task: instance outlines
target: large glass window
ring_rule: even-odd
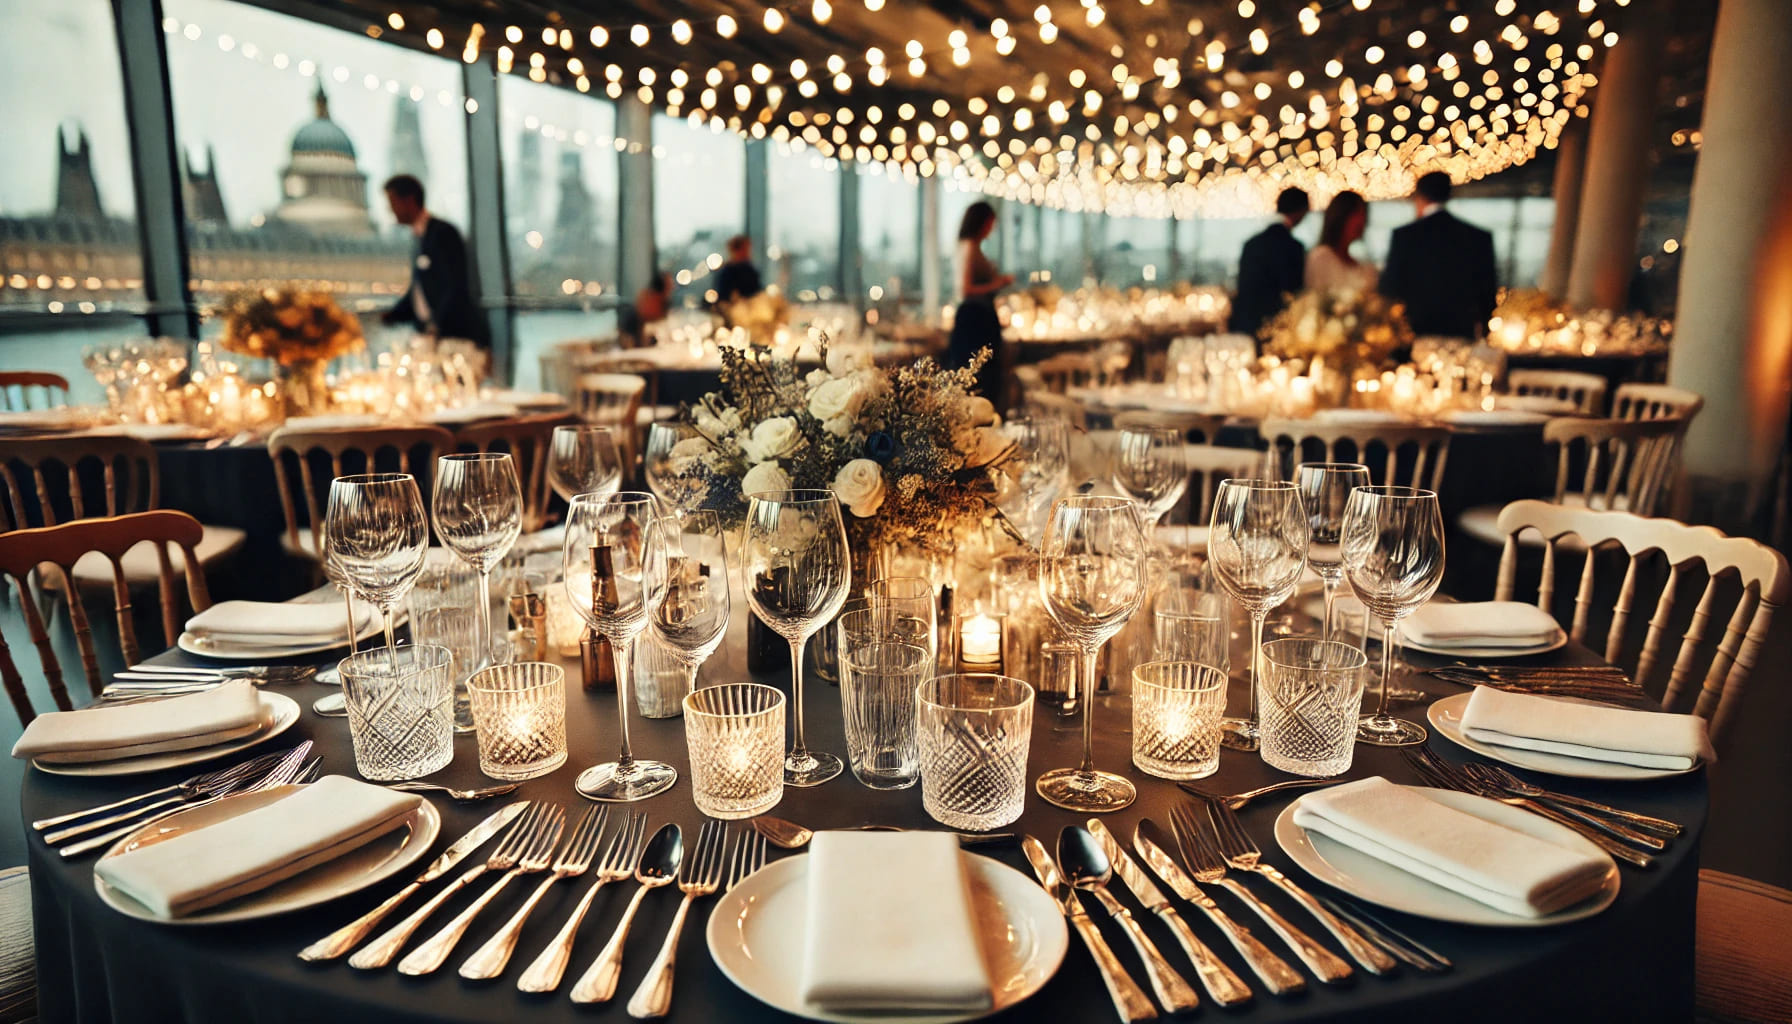
[[[1162,218],[1106,217],[1104,221],[1103,246],[1097,255],[1100,265],[1100,278],[1104,284],[1120,287],[1139,285],[1154,285],[1168,276],[1170,261],[1170,222]]]
[[[466,231],[468,203],[464,97],[458,63],[229,0],[166,0],[164,21],[177,138],[183,167],[193,292],[202,304],[236,288],[267,282],[303,281],[330,287],[363,313],[386,308],[408,286],[413,239],[389,214],[380,185],[393,173],[410,173],[424,182],[429,211]]]
[[[615,147],[615,107],[610,101],[523,79],[516,75],[503,75],[498,84],[507,238],[513,292],[520,297],[549,305],[588,306],[597,297],[615,294],[618,262],[618,159]]]
[[[861,166],[858,197],[863,284],[868,288],[882,288],[886,301],[918,303],[920,299],[919,186],[881,163]]]
[[[61,313],[86,313],[139,304],[143,296],[141,256],[121,73],[111,7],[105,0],[61,0],[57,3],[0,5],[0,95],[6,96],[7,112],[0,120],[0,153],[5,154],[5,172],[0,174],[0,309]]]
[[[954,180],[942,180],[939,187],[939,206],[938,237],[935,242],[936,253],[940,266],[940,279],[942,283],[942,301],[954,301],[956,281],[954,261],[959,233],[965,210],[974,203],[984,199],[982,193],[958,187]],[[993,238],[985,243],[985,254],[993,260],[998,256],[998,242]]]
[[[778,283],[787,295],[798,301],[826,301],[837,298],[840,170],[836,163],[807,148],[793,149],[784,144],[772,144],[768,153],[769,247],[766,257],[768,280]]]
[[[672,274],[687,306],[711,301],[709,276],[723,263],[727,239],[745,231],[745,149],[739,136],[657,113],[653,119],[653,140],[655,244],[661,269]],[[755,253],[763,271],[764,253]]]

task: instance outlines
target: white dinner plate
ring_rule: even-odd
[[[428,799],[421,800],[400,827],[334,859],[315,866],[270,887],[184,917],[170,919],[157,916],[135,900],[114,888],[95,872],[94,885],[102,901],[127,916],[159,924],[206,925],[261,919],[313,906],[373,885],[414,863],[428,851],[440,831],[440,814]],[[297,792],[301,786],[289,785],[229,797],[184,811],[148,825],[127,835],[101,856],[100,862],[145,846],[226,821]]]
[[[183,651],[197,656],[222,659],[262,661],[302,656],[347,648],[340,632],[330,641],[267,642],[247,645],[238,643],[224,642],[183,631],[177,641],[177,646]],[[383,622],[376,616],[357,638],[357,644],[383,635]],[[402,624],[405,616],[401,613],[395,616],[394,625]]]
[[[1543,917],[1529,918],[1508,914],[1294,824],[1293,817],[1300,800],[1293,801],[1277,818],[1274,828],[1276,841],[1295,863],[1317,879],[1365,901],[1410,914],[1457,923],[1502,927],[1543,927],[1588,918],[1606,909],[1614,900],[1621,884],[1617,867],[1601,849],[1571,830],[1531,812],[1471,794],[1421,787],[1406,787],[1449,807],[1563,847],[1603,859],[1608,866],[1605,884],[1598,893],[1571,907]]]
[[[1434,702],[1427,710],[1428,720],[1437,731],[1453,742],[1475,752],[1512,766],[1564,777],[1619,781],[1644,781],[1677,776],[1699,770],[1703,765],[1702,760],[1687,769],[1657,769],[1484,743],[1466,735],[1462,727],[1462,717],[1472,693],[1462,693]],[[1553,699],[1571,703],[1600,705],[1595,701],[1558,697]]]
[[[1546,413],[1517,409],[1496,409],[1491,410],[1469,409],[1450,410],[1442,416],[1443,421],[1450,424],[1468,427],[1522,427],[1540,425],[1548,422],[1554,417]]]
[[[263,716],[263,727],[252,734],[215,745],[175,751],[168,751],[109,761],[80,763],[49,763],[36,759],[31,762],[34,767],[49,774],[91,777],[135,775],[204,762],[237,752],[283,733],[299,720],[301,709],[297,702],[282,693],[261,690],[257,692]]]
[[[722,897],[708,919],[707,941],[713,960],[734,984],[760,1001],[788,1013],[814,1020],[852,1024],[933,1024],[973,1020],[1012,1006],[1031,996],[1055,974],[1067,950],[1068,932],[1062,913],[1035,881],[996,861],[964,853],[974,915],[980,931],[979,939],[993,987],[993,1007],[986,1013],[919,1012],[910,1014],[874,1013],[849,1014],[828,1012],[802,1000],[801,986],[807,906],[807,853],[779,860],[746,879]]]
[[[1530,656],[1558,650],[1568,643],[1568,634],[1557,626],[1549,642],[1524,647],[1502,646],[1438,646],[1423,644],[1416,641],[1402,627],[1402,644],[1409,649],[1431,654],[1459,658],[1488,659],[1498,659]]]

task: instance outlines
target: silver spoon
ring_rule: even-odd
[[[749,820],[748,824],[774,845],[784,849],[799,849],[808,845],[813,839],[814,831],[788,820],[768,815],[760,815]],[[949,832],[964,846],[1010,843],[1018,841],[1013,833],[992,833],[986,834]],[[844,827],[838,831],[880,831],[891,832],[914,831],[893,826],[874,825]]]
[[[411,792],[441,792],[456,801],[477,801],[510,793],[517,789],[520,784],[512,783],[472,789],[457,789],[436,784],[417,781],[404,781],[385,784],[385,788]]]
[[[1057,848],[1057,859],[1066,880],[1076,889],[1092,893],[1127,935],[1143,963],[1150,985],[1160,1004],[1172,1014],[1193,1010],[1199,1003],[1198,993],[1171,966],[1127,909],[1106,887],[1113,876],[1111,862],[1087,828],[1071,824],[1060,832]]]
[[[614,996],[621,973],[623,948],[634,917],[644,897],[650,890],[668,885],[675,881],[683,857],[684,847],[681,829],[675,823],[663,826],[652,836],[644,850],[635,874],[639,886],[610,939],[598,957],[574,985],[571,993],[573,1002],[584,1004],[606,1002]]]
[[[333,693],[320,698],[312,703],[312,711],[322,717],[331,717],[336,718],[347,717],[344,695],[340,693]]]

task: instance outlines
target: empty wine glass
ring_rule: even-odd
[[[1181,432],[1171,427],[1146,425],[1121,428],[1116,443],[1113,474],[1114,485],[1138,504],[1144,528],[1149,536],[1163,515],[1179,501],[1187,490],[1189,479],[1185,442]]]
[[[834,618],[844,604],[850,588],[851,559],[838,501],[830,490],[791,490],[759,493],[749,498],[743,559],[747,601],[764,625],[786,638],[790,646],[792,668],[793,744],[785,762],[785,784],[802,787],[818,785],[839,775],[843,762],[832,754],[810,751],[806,746],[802,695],[803,659],[809,637]]]
[[[609,641],[614,656],[619,713],[620,753],[617,759],[590,767],[579,775],[574,788],[588,799],[611,802],[629,802],[651,797],[670,788],[677,780],[676,768],[661,762],[633,758],[629,741],[629,691],[635,642],[661,604],[667,591],[667,547],[659,527],[656,498],[644,492],[619,492],[611,495],[583,494],[574,497],[568,516],[564,545],[563,572],[569,598],[590,626]]]
[[[1001,433],[1014,447],[1014,457],[1019,463],[1018,487],[1025,505],[1022,525],[1029,537],[1034,535],[1033,523],[1039,511],[1065,484],[1069,470],[1069,445],[1067,424],[1061,420],[1022,413],[1012,413],[1000,426]]]
[[[1129,499],[1115,496],[1071,495],[1053,504],[1041,550],[1040,591],[1045,610],[1082,656],[1081,692],[1084,750],[1080,767],[1049,770],[1036,780],[1036,791],[1051,804],[1087,814],[1123,809],[1137,797],[1135,787],[1122,776],[1093,768],[1093,700],[1100,647],[1117,633],[1140,606],[1147,588],[1148,564],[1147,544],[1136,505]]]
[[[513,546],[521,532],[522,504],[521,492],[512,457],[504,452],[445,455],[438,459],[432,504],[435,532],[444,544],[478,573],[479,586],[473,642],[476,664],[453,667],[458,681],[463,681],[492,663],[491,572]],[[467,732],[473,729],[470,706],[457,701],[457,731]]]
[[[661,530],[666,539],[668,584],[666,594],[652,620],[653,630],[665,647],[687,670],[686,693],[695,690],[699,668],[721,644],[730,617],[729,570],[724,534],[716,513],[708,510],[682,510],[661,520]]]
[[[682,508],[695,504],[695,494],[690,482],[679,475],[674,468],[673,450],[683,441],[702,436],[693,425],[672,421],[659,421],[649,425],[644,452],[644,475],[649,488],[668,508]]]
[[[1209,560],[1222,587],[1250,614],[1252,623],[1249,680],[1249,712],[1247,718],[1228,717],[1222,721],[1222,744],[1234,750],[1256,750],[1258,742],[1258,685],[1264,625],[1269,612],[1291,597],[1303,568],[1309,536],[1307,520],[1295,483],[1260,479],[1229,479],[1222,481],[1214,496],[1208,544]]]
[[[613,494],[621,487],[622,467],[615,438],[610,428],[583,424],[557,426],[551,435],[548,463],[549,484],[569,506],[577,494]]]
[[[350,657],[357,653],[359,625],[355,610],[352,585],[341,569],[338,561],[330,550],[327,540],[327,520],[318,527],[320,566],[326,579],[340,591],[343,597],[346,616],[347,652]],[[340,676],[334,665],[318,671],[314,677],[315,681],[323,685],[340,685]]]
[[[1345,511],[1353,489],[1371,484],[1368,468],[1360,463],[1301,463],[1297,468],[1295,481],[1308,519],[1310,538],[1307,549],[1307,563],[1322,580],[1324,607],[1321,639],[1332,640],[1333,614],[1338,587],[1343,577],[1340,549],[1340,537]]]
[[[1351,493],[1344,519],[1341,544],[1344,569],[1357,596],[1382,624],[1382,669],[1381,692],[1377,713],[1360,718],[1357,737],[1360,742],[1386,747],[1420,744],[1428,737],[1424,727],[1392,717],[1388,712],[1398,622],[1423,604],[1435,594],[1444,573],[1444,539],[1437,495],[1432,491],[1398,486],[1359,487]]]
[[[343,576],[358,593],[381,609],[387,648],[396,672],[397,647],[394,630],[394,608],[405,597],[421,572],[428,548],[428,526],[421,496],[413,475],[402,473],[375,473],[339,477],[332,481],[326,513],[325,536],[329,558],[334,558]]]

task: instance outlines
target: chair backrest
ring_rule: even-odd
[[[1703,396],[1688,390],[1663,384],[1639,383],[1632,382],[1619,385],[1613,397],[1611,418],[1632,420],[1669,418],[1684,420],[1689,424],[1706,403]]]
[[[637,447],[638,415],[646,388],[646,380],[639,375],[620,373],[584,373],[578,376],[574,406],[580,419],[589,424],[610,427],[617,439],[626,479],[633,476]]]
[[[564,412],[486,421],[465,426],[456,432],[455,441],[459,450],[478,452],[505,451],[512,456],[523,498],[523,529],[525,533],[538,531],[544,525],[550,491],[547,469],[552,434],[555,427],[577,422],[577,417],[569,412]]]
[[[120,435],[95,435],[23,438],[7,441],[0,449],[0,479],[5,487],[6,507],[0,510],[0,529],[52,526],[67,520],[119,515],[153,509],[159,504],[159,473],[155,450],[148,442]]]
[[[171,645],[183,625],[169,545],[177,546],[184,560],[187,595],[194,613],[210,607],[210,598],[196,552],[204,528],[188,514],[172,510],[155,510],[108,518],[79,520],[55,526],[22,530],[0,535],[0,587],[11,577],[56,710],[72,710],[64,675],[38,601],[34,599],[30,578],[41,564],[55,565],[64,579],[72,577],[73,564],[90,551],[103,553],[112,564],[115,614],[124,664],[135,664],[141,659],[128,586],[121,559],[133,546],[146,541],[154,545],[159,563],[159,588],[164,636]],[[103,685],[98,653],[81,587],[57,587],[66,600],[91,695],[97,696]],[[22,675],[4,636],[0,636],[0,679],[22,723],[29,723],[35,716]]]
[[[1064,395],[1070,387],[1092,383],[1098,375],[1100,363],[1096,354],[1091,352],[1063,352],[1048,357],[1033,364],[1047,390],[1058,395]]]
[[[642,404],[652,406],[658,404],[661,367],[651,360],[637,357],[631,358],[625,353],[608,354],[589,365],[584,372],[615,375],[630,375],[638,377],[644,382]]]
[[[320,538],[316,526],[322,522],[329,485],[334,478],[354,473],[375,472],[381,452],[393,452],[396,471],[415,475],[425,504],[429,502],[436,458],[455,451],[455,436],[439,426],[352,428],[321,430],[278,430],[268,439],[268,451],[273,463],[291,550],[302,550],[300,508],[304,510],[303,525],[312,527],[309,554],[321,560]],[[320,453],[328,459],[329,475],[320,479],[313,469],[313,453]],[[427,450],[422,458],[415,457],[419,448]],[[296,491],[293,485],[293,472],[299,477]]]
[[[59,374],[42,371],[0,371],[0,411],[21,411],[66,406],[69,401],[69,382]]]
[[[1249,479],[1263,476],[1266,453],[1255,449],[1209,445],[1187,445],[1184,450],[1190,472],[1189,495],[1190,524],[1205,526],[1211,518],[1214,499],[1219,483],[1228,478]]]
[[[1638,685],[1647,685],[1656,666],[1672,663],[1661,704],[1668,710],[1687,710],[1709,720],[1714,743],[1738,715],[1743,693],[1776,610],[1792,593],[1792,574],[1784,555],[1753,539],[1729,537],[1709,526],[1693,526],[1673,520],[1524,500],[1505,506],[1498,519],[1498,530],[1506,536],[1495,595],[1502,600],[1514,600],[1519,534],[1534,528],[1544,537],[1544,554],[1536,605],[1550,612],[1554,598],[1558,541],[1572,534],[1588,552],[1578,585],[1570,636],[1584,644],[1596,588],[1597,547],[1616,545],[1629,557],[1607,630],[1604,654],[1609,662],[1618,662],[1636,596],[1640,555],[1657,550],[1670,567],[1632,674]],[[1695,564],[1707,574],[1707,582],[1676,651],[1664,646],[1683,568]],[[1742,591],[1714,648],[1702,680],[1693,680],[1722,582],[1733,575]]]
[[[1603,376],[1576,371],[1533,369],[1513,369],[1507,375],[1508,392],[1517,395],[1539,395],[1571,400],[1581,414],[1589,416],[1603,415],[1608,382]]]
[[[1596,509],[1627,511],[1643,516],[1655,515],[1678,472],[1679,439],[1684,435],[1685,421],[1673,419],[1637,420],[1609,420],[1556,417],[1544,425],[1544,443],[1556,447],[1555,503],[1583,504]]]
[[[1062,420],[1074,431],[1086,430],[1088,426],[1088,412],[1082,402],[1059,393],[1048,391],[1030,391],[1024,394],[1024,403],[1030,414]]]
[[[1112,417],[1115,430],[1122,430],[1137,426],[1148,427],[1165,427],[1181,431],[1185,440],[1201,444],[1213,445],[1220,429],[1227,417],[1223,414],[1146,411],[1134,411],[1119,412]]]
[[[1269,444],[1279,479],[1290,479],[1295,465],[1304,460],[1303,450],[1311,440],[1322,447],[1322,458],[1310,461],[1357,462],[1368,466],[1374,485],[1405,485],[1437,491],[1444,478],[1451,435],[1447,428],[1388,423],[1356,423],[1315,420],[1266,419],[1260,426],[1260,434]],[[1411,452],[1410,460],[1402,460],[1402,452]]]

